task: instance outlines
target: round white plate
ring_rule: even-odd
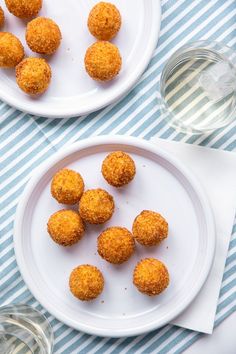
[[[83,62],[86,49],[96,40],[87,30],[87,20],[90,9],[99,1],[89,0],[44,0],[40,16],[45,16],[54,19],[61,28],[63,39],[59,50],[52,56],[48,58],[53,74],[51,85],[46,93],[36,98],[29,97],[19,89],[16,83],[14,70],[0,69],[0,98],[18,109],[35,115],[51,117],[68,117],[86,114],[99,109],[119,99],[133,86],[145,69],[149,62],[158,40],[160,27],[160,17],[161,13],[160,0],[111,0],[120,10],[123,22],[121,29],[113,43],[119,47],[123,60],[122,70],[116,79],[108,83],[99,83],[92,80],[85,71]],[[26,23],[10,14],[6,9],[4,1],[0,0],[0,4],[6,11],[6,24],[4,31],[14,32],[23,42],[27,56],[38,56],[30,51],[24,40]]]
[[[17,210],[14,235],[15,251],[18,264],[24,280],[35,297],[50,313],[71,327],[96,335],[117,337],[135,335],[157,328],[169,322],[188,306],[203,285],[210,269],[214,253],[215,236],[212,213],[205,195],[195,178],[177,161],[160,149],[149,143],[134,138],[116,137],[100,137],[82,141],[60,151],[46,164],[38,169],[26,189]],[[86,188],[103,187],[114,196],[116,207],[113,217],[106,225],[88,226],[85,237],[75,246],[64,248],[54,243],[48,235],[46,226],[49,215],[64,207],[56,202],[50,195],[50,182],[55,172],[65,166],[79,171],[85,179]],[[133,220],[144,209],[157,210],[169,221],[169,237],[157,247],[146,248],[136,244],[136,251],[132,258],[123,265],[115,266],[108,263],[99,257],[96,248],[96,239],[100,232],[108,226],[120,225],[131,229]],[[132,283],[132,275],[135,264],[144,257],[156,257],[166,264],[170,273],[170,285],[160,296],[149,297],[139,293]],[[72,296],[68,287],[68,279],[72,268],[85,263],[96,265],[104,273],[105,285],[103,293],[93,302],[81,302]],[[100,172],[101,164],[106,154],[114,150],[122,150],[130,153],[136,163],[137,173],[133,182],[124,188],[116,189],[106,184]]]

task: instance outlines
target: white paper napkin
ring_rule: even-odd
[[[214,262],[208,278],[200,292],[188,308],[172,322],[173,324],[193,330],[210,334],[213,330],[214,321],[219,293],[221,285],[225,262],[234,220],[236,207],[236,153],[213,149],[179,142],[169,141],[153,137],[152,142],[164,149],[174,156],[181,160],[194,174],[200,181],[207,194],[213,210],[216,226],[216,250]]]

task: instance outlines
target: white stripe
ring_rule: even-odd
[[[30,117],[29,120],[25,120],[23,124],[18,128],[17,129],[14,133],[9,135],[8,138],[4,139],[4,141],[5,142],[1,143],[1,149],[2,149],[8,145],[8,144],[12,142],[15,137],[16,137],[21,133],[27,129],[33,122],[33,118]],[[22,119],[25,114],[26,113],[23,113],[16,118],[18,119]],[[35,129],[38,129],[38,125],[35,125]],[[11,150],[11,147],[7,152],[8,154],[10,149]],[[4,160],[5,158],[5,153],[4,155]],[[12,121],[15,123],[15,120]],[[15,147],[15,145],[11,146],[14,147]]]
[[[110,340],[110,338],[104,338],[103,340],[94,347],[92,348],[94,349],[90,349],[89,354],[95,354],[98,350]],[[111,350],[111,352],[114,348],[115,348],[125,339],[123,338],[118,339],[117,337],[117,341],[114,344],[108,348],[108,350],[104,349],[102,353],[102,354],[106,354]],[[112,346],[112,350],[111,349],[111,348]]]
[[[181,333],[183,332],[183,329],[181,328],[177,329],[176,330],[172,335],[171,335],[166,338],[166,340],[160,345],[156,345],[158,346],[154,349],[157,350],[158,348],[158,352],[159,352],[170,342]],[[160,338],[159,333],[158,336],[157,336],[153,338],[143,346],[141,345],[137,351],[136,349],[136,354],[140,354],[145,353],[145,349],[146,350],[155,342]],[[149,352],[148,350],[147,352]]]
[[[0,255],[0,259],[6,255],[11,249],[12,251],[13,246],[12,248],[12,244],[9,245],[5,248],[2,250],[1,249]]]
[[[4,276],[1,276],[1,285],[2,285],[6,282],[17,273],[18,273],[18,269],[16,268],[14,268]],[[5,268],[0,271],[3,272]],[[6,286],[8,286],[11,284],[6,284]]]
[[[192,332],[190,332],[186,338],[182,339],[180,343],[176,344],[174,347],[169,350],[168,354],[174,354],[180,349],[189,341],[193,338],[197,336],[198,336],[199,333],[198,333],[194,331]]]
[[[235,294],[236,288],[235,284],[233,287],[224,294],[222,295],[221,296],[218,303],[218,307],[220,305],[228,298],[233,294]]]
[[[12,303],[14,300],[15,299],[19,296],[23,294],[26,290],[28,290],[26,286],[24,284],[19,290],[9,297],[3,302],[2,306]]]
[[[129,120],[124,120],[119,123],[113,130],[112,128],[112,134],[114,135],[118,132],[128,124],[132,122],[130,121],[137,116],[136,115],[140,114],[141,111],[151,102],[155,99],[156,95],[156,93],[153,93],[142,105],[136,108],[134,112],[129,115]],[[129,131],[127,128],[126,133],[126,134],[130,134],[130,130],[134,130],[140,125],[147,119],[147,116],[151,116],[151,114],[149,114],[157,109],[156,105],[152,110],[145,114],[144,115],[142,119],[138,120],[133,127],[131,127]],[[91,136],[97,135],[105,129],[103,125],[102,127],[100,127],[103,129],[96,130],[93,134],[92,132]],[[113,123],[109,120],[109,124],[106,125],[108,126]]]
[[[6,240],[12,236],[12,230],[11,230],[9,231],[4,235],[2,237],[1,235],[0,242],[1,240],[0,244],[0,248],[1,248],[3,244]]]
[[[147,121],[153,114],[158,112],[158,107],[155,105],[149,112],[132,127],[126,131],[127,136],[128,135],[132,135],[136,130],[140,128],[143,123],[144,125],[144,122],[148,122]],[[139,136],[140,138],[140,133]],[[113,133],[114,135],[114,132]]]
[[[137,106],[137,108],[128,116],[128,120],[127,118],[119,123],[116,128],[113,129],[111,133],[115,134],[115,132],[119,130],[123,127],[129,122],[137,115],[155,98],[156,94],[154,93],[146,99],[142,104],[143,105]],[[113,118],[108,119],[103,125],[94,131],[94,134],[98,135],[100,133],[108,127],[116,120],[118,116],[116,115],[115,115],[111,117]]]
[[[233,136],[226,141],[226,142],[221,145],[221,149],[227,149],[231,144],[236,142],[236,138],[234,134]],[[235,151],[236,147],[235,148],[231,151]]]
[[[1,174],[2,176],[6,173],[14,166],[19,162],[26,156],[28,155],[39,146],[42,142],[46,140],[45,134],[43,134],[37,141],[35,144],[33,144],[26,150],[18,156],[8,165],[3,169],[2,168]],[[8,153],[8,155],[12,154],[16,151],[20,149],[20,147],[29,142],[31,138],[40,132],[41,132],[39,128],[37,128],[37,132],[34,130],[27,136],[18,144],[15,145]],[[59,130],[59,129],[64,122],[63,120],[60,120],[60,123],[50,130],[50,136],[52,136],[55,131]],[[48,120],[46,125],[45,123],[45,127],[51,123]],[[11,137],[12,141],[15,137]],[[51,148],[50,144],[49,147]],[[32,161],[31,159],[29,162]],[[5,159],[5,154],[4,157]]]
[[[80,335],[79,333],[77,337],[77,335],[64,344],[61,348],[60,346],[60,353],[61,353],[66,350],[67,350],[67,348],[73,344],[84,335],[84,333],[80,333]],[[82,346],[81,347],[80,345],[79,350],[81,350]],[[87,338],[86,343],[88,340]]]
[[[41,133],[41,128],[39,128],[39,125],[36,125],[29,135],[28,135],[19,142],[18,143],[13,145],[4,155],[4,160],[2,161],[6,161],[9,156],[10,156],[17,151],[33,137],[37,135],[40,131]],[[25,153],[28,153],[38,146],[40,141],[42,141],[42,139],[45,139],[45,135],[44,135],[33,145],[22,153],[20,156],[21,157],[25,156]],[[11,135],[11,141],[14,142],[14,141],[18,136],[21,133],[21,129],[18,129],[15,133]],[[48,120],[47,120],[40,126],[44,128],[51,123],[50,122],[49,120]],[[27,129],[30,124],[30,122],[27,127],[24,126],[21,128]]]
[[[224,272],[224,273],[228,271],[230,270],[228,269],[231,269],[234,264],[235,267],[236,263],[236,259],[231,262],[226,266],[225,265]],[[231,254],[235,254],[236,256],[236,250],[233,250],[235,251]],[[228,259],[228,256],[227,257]]]
[[[221,289],[229,284],[231,281],[236,280],[236,276],[235,272],[233,273],[224,280],[221,285]]]
[[[15,288],[22,280],[23,279],[19,277],[19,278],[16,279],[16,280],[9,284],[8,285],[5,289],[1,291],[1,297],[4,297],[7,293]],[[9,298],[7,299],[8,303],[10,303],[9,300]],[[14,297],[15,295],[16,294],[11,295]],[[22,289],[21,287],[20,291]]]

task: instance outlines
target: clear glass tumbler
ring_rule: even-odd
[[[0,354],[52,354],[53,350],[53,334],[51,326],[45,316],[35,309],[27,305],[21,304],[14,305],[9,305],[0,308]]]
[[[175,52],[169,59],[164,68],[161,76],[160,87],[160,104],[162,112],[170,125],[181,132],[193,134],[199,134],[208,133],[227,125],[235,118],[236,112],[236,52],[222,43],[206,41],[197,41],[188,43]]]

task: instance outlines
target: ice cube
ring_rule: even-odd
[[[236,70],[230,66],[228,62],[220,62],[213,65],[209,67],[209,68],[202,72],[199,78],[199,83],[202,88],[205,92],[208,97],[213,100],[219,100],[225,97],[231,93],[236,89]]]

